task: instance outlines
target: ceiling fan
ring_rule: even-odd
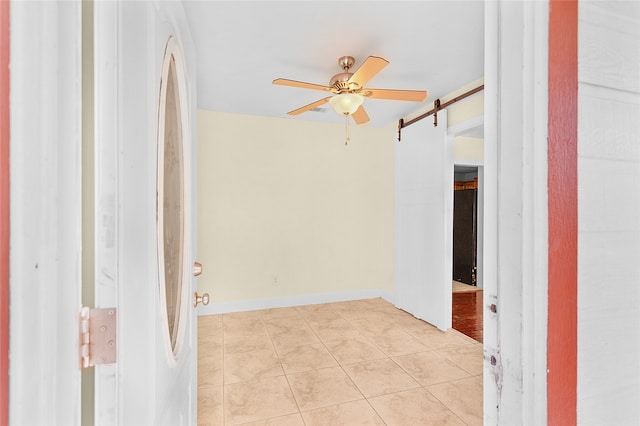
[[[423,102],[427,95],[427,91],[411,90],[377,89],[365,88],[365,84],[389,63],[386,59],[370,55],[353,74],[350,70],[356,61],[350,56],[343,56],[338,59],[338,64],[344,72],[334,75],[327,86],[280,78],[273,80],[273,84],[324,91],[334,94],[299,108],[288,112],[287,115],[298,115],[318,107],[328,102],[336,112],[347,117],[352,116],[356,124],[363,124],[369,121],[369,117],[362,105],[365,98],[370,98],[405,101]]]

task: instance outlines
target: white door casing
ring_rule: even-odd
[[[81,6],[79,2],[49,1],[45,2],[10,2],[11,77],[10,86],[11,139],[10,144],[10,224],[10,313],[9,424],[80,424],[80,366],[77,318],[81,291],[81,71]]]
[[[396,268],[395,277],[398,307],[432,324],[442,330],[451,328],[453,211],[453,139],[447,137],[447,115],[444,109],[438,112],[438,126],[434,127],[430,120],[419,121],[404,129],[401,142],[396,143],[395,158],[395,179],[396,207],[395,222],[396,238],[395,261]]]
[[[484,271],[484,314],[483,319],[484,357],[484,424],[546,424],[547,406],[547,270],[548,243],[547,198],[548,35],[549,2],[485,1],[485,118]],[[496,304],[496,314],[489,310],[490,304]]]
[[[195,259],[194,134],[195,111],[193,45],[181,4],[173,2],[96,2],[94,24],[95,50],[96,234],[96,307],[118,307],[118,363],[96,367],[96,424],[196,424],[196,320],[191,298],[195,288],[192,266]],[[162,177],[158,172],[158,162],[162,160],[162,113],[161,98],[167,79],[167,67],[162,67],[167,53],[174,59],[180,109],[183,161],[184,240],[181,276],[184,280],[184,287],[179,299],[183,322],[179,329],[175,352],[170,345],[164,296],[160,285],[164,267],[158,247],[162,242],[162,234],[158,235],[158,208],[162,209],[161,191],[157,186]]]

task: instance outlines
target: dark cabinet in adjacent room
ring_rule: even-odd
[[[456,185],[454,193],[453,236],[453,280],[476,286],[477,219],[477,184],[474,188],[467,189],[470,185]]]

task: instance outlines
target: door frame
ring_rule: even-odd
[[[78,312],[81,301],[81,196],[82,176],[81,159],[82,121],[81,6],[79,2],[52,1],[48,2],[11,2],[10,21],[11,80],[10,119],[11,136],[10,147],[10,245],[10,308],[9,424],[78,424],[80,420],[80,370]]]
[[[483,272],[484,270],[483,262],[484,256],[483,257],[484,220],[484,160],[480,161],[463,160],[457,161],[454,157],[453,162],[453,168],[457,165],[472,166],[478,168],[477,216],[477,235],[476,258],[476,286],[482,290],[484,284]],[[447,131],[447,136],[450,140],[450,142],[453,146],[456,137],[465,135],[476,131],[481,128],[484,128],[484,114],[473,117],[449,127]],[[453,264],[453,255],[450,260]],[[453,223],[453,215],[450,222]]]
[[[8,424],[9,360],[9,237],[10,228],[9,219],[10,212],[9,201],[9,185],[10,105],[9,93],[10,81],[9,59],[10,53],[9,43],[10,25],[9,21],[10,5],[9,1],[1,1],[0,6],[0,424]]]
[[[484,272],[484,420],[486,424],[547,424],[547,311],[548,267],[547,154],[549,18],[549,2],[515,2],[500,0],[485,2],[485,115]],[[490,304],[496,304],[496,314],[487,309]]]

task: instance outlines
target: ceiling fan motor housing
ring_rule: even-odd
[[[329,85],[333,88],[340,93],[347,91],[353,88],[348,84],[349,79],[354,73],[345,72],[334,75],[331,79]]]
[[[331,78],[329,86],[335,89],[339,93],[350,92],[359,89],[359,85],[355,82],[347,83],[353,74],[348,71],[355,64],[355,59],[351,56],[343,56],[338,59],[338,64],[343,70],[343,72],[335,75]]]

